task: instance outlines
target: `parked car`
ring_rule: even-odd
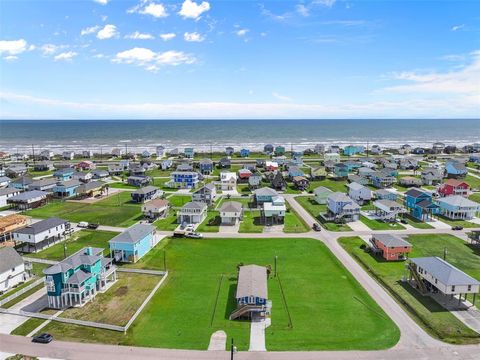
[[[314,223],[312,227],[313,230],[316,231],[321,231],[321,227],[318,223]]]
[[[189,232],[185,234],[185,237],[190,238],[197,238],[195,239],[203,238],[203,235],[201,233],[195,232]]]
[[[77,226],[77,227],[82,228],[88,228],[89,224],[88,222],[79,222]]]
[[[88,223],[88,228],[91,229],[97,229],[99,226],[99,224],[95,223],[90,223],[89,225]]]
[[[46,333],[42,333],[42,334],[36,336],[32,338],[32,342],[37,343],[41,343],[45,344],[49,343],[53,340],[53,336],[50,334]]]
[[[402,219],[399,221],[403,224],[408,224],[408,221],[404,219]]]
[[[453,226],[452,229],[453,230],[463,230],[463,227],[458,225],[457,226]]]

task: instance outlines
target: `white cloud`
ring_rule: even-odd
[[[20,40],[1,40],[0,43],[0,54],[5,54],[14,56],[24,52],[24,51],[28,50],[27,41],[23,39],[18,39]]]
[[[69,52],[64,52],[57,55],[54,58],[55,61],[71,61],[74,57],[78,55],[77,53],[72,51],[67,51]]]
[[[164,33],[159,35],[160,37],[163,41],[167,41],[171,40],[176,37],[176,34],[174,33]]]
[[[239,29],[235,31],[236,35],[240,37],[242,37],[246,35],[249,31],[250,30],[245,28],[243,29]]]
[[[462,29],[465,28],[465,25],[463,24],[459,25],[456,25],[451,28],[451,31],[457,31]]]
[[[118,32],[116,27],[117,26],[110,24],[103,26],[103,29],[99,30],[96,36],[97,38],[102,40],[107,39],[109,39],[118,36]]]
[[[172,50],[164,52],[155,52],[147,48],[140,48],[136,47],[122,52],[117,53],[115,57],[112,61],[116,63],[132,64],[141,66],[150,71],[154,71],[158,70],[158,67],[163,65],[168,66],[175,66],[183,64],[191,64],[195,62],[195,58],[193,56],[180,51],[176,51]]]
[[[279,100],[286,102],[290,102],[294,100],[293,99],[287,96],[279,94],[280,93],[274,92],[273,91],[272,96]]]
[[[181,9],[178,14],[185,18],[189,18],[197,20],[200,18],[201,14],[209,10],[210,9],[210,5],[208,2],[204,1],[198,4],[193,1],[189,0],[185,0],[182,5]]]
[[[156,3],[152,1],[146,0],[141,0],[140,4],[137,5],[127,11],[127,13],[138,13],[144,15],[148,15],[152,16],[156,18],[163,18],[169,16],[164,5],[160,3]]]
[[[109,1],[110,0],[93,0],[93,1],[102,5],[106,5]]]
[[[188,33],[190,32],[185,32],[184,35],[184,40],[188,42],[200,42],[204,41],[205,38],[200,34],[196,32]]]
[[[96,25],[97,26],[93,26],[82,29],[81,32],[80,31],[81,36],[92,34],[97,32],[100,28],[100,26]]]
[[[46,56],[54,54],[58,49],[59,48],[57,45],[51,44],[45,44],[41,46],[40,49],[41,50],[43,55]]]
[[[314,0],[312,3],[312,4],[319,5],[327,7],[332,7],[336,2],[336,0]]]
[[[10,55],[3,58],[3,59],[7,61],[11,61],[9,62],[13,61],[18,60],[18,57],[14,55]]]
[[[295,9],[297,13],[304,17],[308,17],[310,15],[310,11],[308,7],[307,7],[303,4],[297,4]]]
[[[135,31],[134,33],[129,34],[124,37],[128,39],[143,40],[150,40],[154,39],[154,36],[148,33],[140,33],[139,31]]]

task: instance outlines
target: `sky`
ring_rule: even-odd
[[[306,1],[236,1],[84,0],[80,1],[0,0],[0,119],[101,119],[280,118],[480,118],[480,1],[381,1],[316,0]]]

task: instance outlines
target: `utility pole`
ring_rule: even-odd
[[[448,252],[447,247],[444,247],[443,260],[446,261],[447,254]]]

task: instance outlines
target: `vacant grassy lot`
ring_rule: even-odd
[[[245,211],[244,213],[243,220],[240,224],[239,231],[239,233],[262,233],[263,231],[264,225],[261,224],[260,210],[254,210],[252,211]]]
[[[333,231],[351,231],[351,228],[346,224],[338,224],[331,222],[325,222],[318,214],[326,212],[327,208],[325,204],[318,204],[315,200],[313,196],[299,196],[294,199],[309,212],[322,226],[328,230]]]
[[[428,296],[423,296],[409,285],[400,281],[405,274],[405,262],[387,262],[366,252],[359,247],[365,242],[357,237],[339,239],[339,243],[364,267],[387,288],[416,321],[432,335],[444,341],[454,343],[480,343],[480,336],[461,322],[453,315]],[[472,248],[465,242],[451,235],[442,234],[440,235],[410,235],[407,240],[413,244],[413,251],[410,257],[436,256],[443,256],[444,247],[448,248],[448,261],[475,278],[480,279],[480,253]]]
[[[388,223],[380,221],[369,219],[362,215],[361,214],[360,220],[371,229],[374,230],[401,230],[406,228],[397,222],[393,223]]]
[[[114,188],[125,189],[129,189],[134,190],[138,189],[138,187],[131,185],[128,184],[123,182],[117,182],[113,183],[109,183],[109,187]]]
[[[207,216],[203,222],[198,226],[197,231],[200,232],[219,232],[219,228],[221,221],[221,219],[218,211],[208,211]]]
[[[38,218],[47,218],[55,216],[66,219],[73,222],[78,222],[83,221],[105,225],[114,226],[127,227],[132,225],[143,218],[141,211],[141,204],[130,203],[130,196],[129,192],[120,192],[110,197],[92,204],[63,201],[55,201],[39,208],[27,211],[26,215]]]
[[[74,233],[70,238],[63,242],[52,246],[38,253],[34,253],[27,255],[31,257],[59,261],[63,260],[65,258],[64,253],[64,247],[66,244],[66,255],[69,256],[85,247],[91,246],[104,249],[104,256],[108,255],[109,251],[109,246],[108,241],[118,234],[118,233],[108,231],[92,230],[81,230],[81,231]]]
[[[171,207],[175,207],[180,208],[187,203],[191,201],[192,201],[192,197],[189,195],[173,195],[166,198],[170,203]]]
[[[126,335],[65,324],[51,323],[43,330],[53,334],[58,339],[129,344],[173,348],[206,349],[212,333],[220,329],[225,330],[229,338],[233,337],[239,350],[248,350],[250,323],[241,321],[229,321],[228,317],[233,307],[233,298],[236,288],[236,268],[239,263],[266,265],[273,265],[274,257],[278,257],[278,277],[269,279],[269,298],[273,301],[272,316],[272,326],[266,330],[266,345],[268,350],[299,350],[380,349],[393,346],[399,340],[399,331],[393,323],[322,243],[311,239],[236,239],[171,239],[164,243],[170,275],[161,290],[155,295]],[[135,267],[143,266],[162,269],[163,265],[163,248],[157,247],[144,257]],[[279,277],[291,318],[291,326],[279,285]]]
[[[287,210],[284,221],[284,227],[283,231],[286,233],[302,233],[307,232],[310,230],[308,226],[304,221],[296,212],[296,211],[287,204]]]
[[[154,169],[150,170],[149,170],[145,172],[145,175],[152,177],[170,177],[171,171],[169,170],[163,170],[159,168]]]
[[[328,188],[333,191],[345,192],[346,191],[346,187],[347,181],[345,180],[336,180],[330,179],[326,178],[328,179],[312,181],[310,184],[309,190],[313,190],[318,187],[321,186]]]
[[[471,195],[469,197],[470,200],[480,203],[480,192],[476,192],[478,193],[474,193]]]

